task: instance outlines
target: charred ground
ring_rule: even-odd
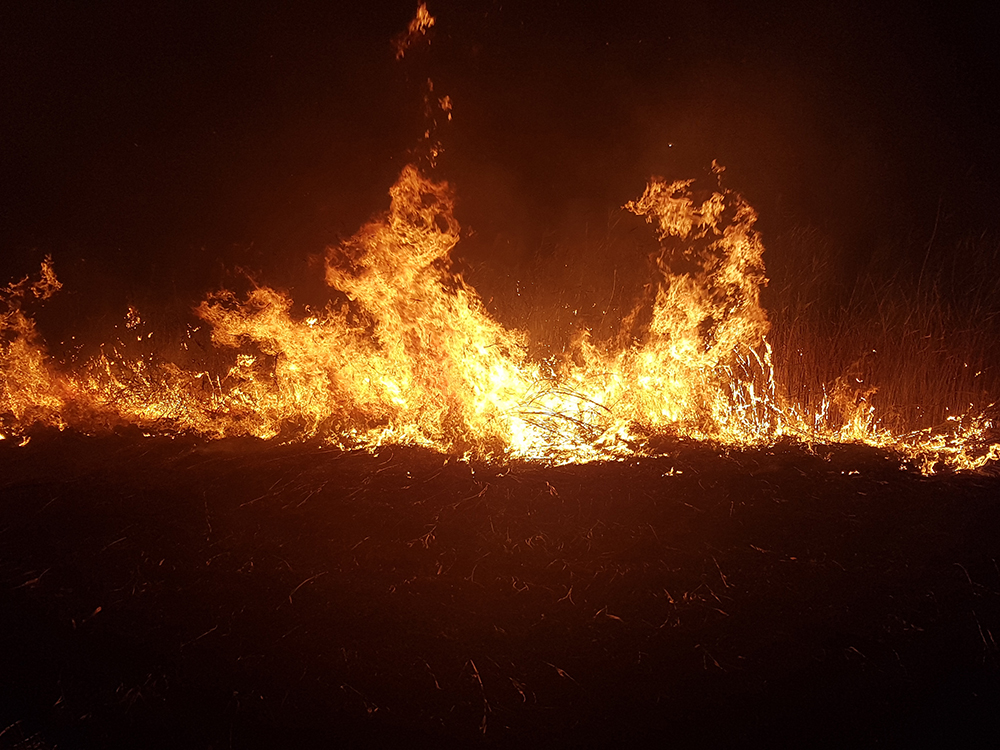
[[[472,465],[416,449],[384,448],[374,455],[299,444],[152,438],[127,433],[103,438],[45,433],[25,445],[0,444],[0,641],[5,663],[0,684],[0,746],[18,747],[276,747],[345,740],[364,745],[598,746],[603,745],[908,745],[931,739],[968,745],[1000,739],[997,633],[1000,629],[1000,479],[981,475],[922,476],[891,455],[860,447],[779,447],[729,452],[693,443],[665,444],[657,457],[562,467]]]

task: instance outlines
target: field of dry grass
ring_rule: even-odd
[[[866,267],[845,269],[821,233],[799,229],[773,243],[775,257],[768,260],[771,283],[763,298],[772,324],[771,341],[775,351],[775,378],[787,401],[800,405],[804,412],[814,412],[837,391],[850,402],[863,397],[874,407],[877,421],[900,436],[914,430],[940,428],[951,417],[989,412],[1000,397],[1000,354],[995,343],[1000,339],[1000,241],[990,237],[972,238],[943,247],[911,248],[906,252],[876,252]],[[911,257],[909,266],[897,259]]]

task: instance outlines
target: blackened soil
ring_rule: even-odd
[[[1000,479],[971,475],[925,478],[888,455],[859,447],[728,451],[680,442],[653,459],[552,468],[474,466],[422,450],[386,448],[371,456],[309,445],[55,434],[36,436],[28,445],[0,444],[0,746],[26,748],[214,748],[338,746],[532,747],[635,746],[709,747],[997,746],[1000,737]]]

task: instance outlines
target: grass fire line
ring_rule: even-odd
[[[460,238],[452,188],[410,164],[390,189],[391,207],[327,253],[325,275],[333,299],[324,310],[299,317],[288,294],[260,285],[243,297],[225,290],[209,295],[193,312],[211,329],[212,368],[189,368],[158,351],[136,356],[110,344],[86,362],[65,366],[50,355],[29,310],[61,289],[49,258],[39,276],[9,284],[0,294],[0,430],[5,439],[26,439],[39,425],[91,433],[131,424],[150,434],[194,433],[211,439],[238,436],[290,440],[320,437],[337,446],[374,448],[387,444],[412,445],[487,460],[520,459],[553,463],[614,459],[655,451],[655,436],[685,437],[726,446],[762,445],[785,437],[812,444],[854,442],[895,449],[929,473],[939,469],[976,470],[1000,458],[987,404],[938,424],[898,424],[882,417],[900,405],[879,403],[878,384],[850,383],[848,362],[842,375],[807,392],[790,388],[776,377],[796,341],[775,350],[768,339],[770,324],[759,297],[766,280],[756,212],[740,195],[719,185],[707,190],[693,181],[651,181],[643,194],[623,207],[647,221],[659,244],[657,289],[642,337],[633,344],[616,348],[582,335],[566,345],[571,357],[530,359],[527,332],[501,325],[450,262]],[[125,326],[140,345],[151,341],[137,310],[130,308]]]

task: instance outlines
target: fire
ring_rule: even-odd
[[[418,40],[427,34],[428,30],[435,24],[435,19],[428,11],[425,3],[419,3],[415,16],[410,22],[406,32],[395,39],[393,43],[396,59],[400,60],[404,57],[407,50]]]
[[[93,432],[129,423],[149,432],[193,432],[209,437],[320,438],[344,446],[369,448],[387,443],[424,445],[446,452],[503,460],[583,461],[636,454],[657,433],[710,441],[723,445],[762,444],[787,436],[812,442],[858,441],[901,449],[921,458],[928,472],[940,463],[968,469],[999,457],[1000,445],[977,445],[992,425],[983,417],[965,417],[945,432],[897,436],[879,427],[866,394],[835,387],[818,412],[809,414],[778,396],[760,289],[766,281],[754,209],[738,195],[725,189],[697,190],[693,181],[652,181],[642,196],[624,207],[650,223],[660,243],[658,290],[643,341],[613,351],[582,336],[559,362],[529,359],[527,333],[502,326],[450,264],[460,237],[452,189],[408,165],[390,191],[390,210],[362,227],[350,240],[327,251],[326,281],[337,300],[320,313],[298,318],[288,295],[260,286],[244,298],[223,290],[206,299],[195,312],[210,328],[213,345],[231,364],[211,372],[110,350],[74,369],[53,363],[24,304],[48,298],[61,287],[47,258],[36,281],[25,279],[2,290],[0,412],[4,436],[25,434],[36,423]],[[137,309],[129,308],[125,326],[135,333],[143,324]]]
[[[25,436],[35,424],[93,432],[131,424],[148,433],[195,433],[206,437],[319,438],[348,448],[407,443],[494,460],[582,461],[617,458],[647,451],[652,436],[686,437],[727,446],[765,444],[786,436],[811,443],[855,441],[899,450],[921,461],[926,472],[944,465],[967,470],[1000,459],[1000,446],[987,440],[993,425],[985,416],[963,415],[943,430],[896,434],[881,425],[871,404],[872,390],[855,390],[838,381],[816,409],[794,402],[776,382],[768,319],[759,298],[766,279],[755,210],[739,195],[721,186],[721,167],[712,166],[716,184],[707,189],[691,180],[671,182],[655,179],[625,209],[646,220],[659,242],[657,291],[645,330],[636,342],[615,348],[581,336],[566,347],[566,356],[541,360],[528,357],[528,333],[500,324],[450,262],[460,238],[452,188],[410,164],[390,189],[391,208],[327,253],[325,275],[333,299],[324,310],[299,317],[288,294],[260,285],[243,298],[225,289],[206,298],[194,312],[210,328],[213,351],[208,364],[134,353],[112,345],[80,366],[58,365],[49,355],[25,305],[52,295],[61,287],[47,258],[37,280],[25,279],[0,290],[0,437]],[[394,42],[397,60],[435,24],[423,3],[405,34]],[[433,83],[428,80],[428,119],[435,124],[438,109],[452,119],[451,98],[431,98]],[[138,310],[130,307],[124,323],[139,342],[150,339]],[[425,132],[431,167],[441,146]]]

